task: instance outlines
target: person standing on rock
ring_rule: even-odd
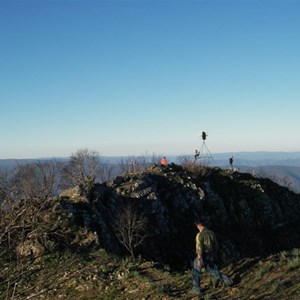
[[[201,269],[203,268],[219,280],[223,282],[227,285],[230,285],[232,282],[227,276],[222,274],[217,268],[215,263],[217,255],[218,247],[218,243],[214,232],[210,230],[204,226],[202,220],[196,220],[195,224],[199,231],[196,237],[196,253],[197,255],[194,261],[193,266],[193,271],[192,275],[193,279],[193,291],[200,296],[201,292],[200,284],[201,280]]]
[[[230,169],[233,170],[233,158],[235,157],[231,156],[229,159],[229,161]]]

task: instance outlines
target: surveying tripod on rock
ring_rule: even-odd
[[[208,148],[205,141],[206,141],[207,136],[208,136],[206,132],[203,131],[201,135],[201,137],[203,141],[199,152],[197,149],[195,150],[194,161],[195,162],[199,159],[207,159],[209,162],[209,160],[213,160],[213,157]]]

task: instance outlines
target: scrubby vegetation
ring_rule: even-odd
[[[191,274],[189,270],[185,270],[174,272],[167,266],[163,266],[151,261],[145,261],[140,258],[134,260],[130,258],[121,258],[108,253],[102,249],[94,250],[82,253],[66,251],[56,252],[35,258],[25,258],[19,259],[18,263],[6,262],[1,261],[1,286],[0,291],[1,299],[114,299],[196,299],[191,290]],[[203,276],[202,288],[203,294],[199,299],[290,299],[294,300],[299,299],[300,294],[299,263],[299,255],[300,249],[296,249],[287,255],[280,253],[264,258],[243,259],[224,268],[223,271],[230,275],[234,282],[234,286],[226,287],[217,282],[205,272]]]
[[[194,217],[201,215],[216,233],[220,244],[219,266],[233,281],[233,286],[225,287],[204,272],[200,299],[299,299],[300,295],[300,246],[299,242],[300,210],[299,195],[279,186],[270,180],[236,172],[184,162],[182,166],[172,164],[166,167],[155,165],[138,172],[130,172],[101,183],[96,183],[95,153],[86,152],[84,157],[74,161],[67,173],[66,166],[52,165],[49,170],[43,165],[23,166],[9,178],[1,173],[0,195],[1,199],[0,238],[0,299],[191,299],[197,299],[191,289],[191,269],[190,262],[194,256],[194,240],[196,232]],[[60,167],[63,173],[68,175],[69,186],[58,196],[51,191],[57,190],[58,182],[52,178]],[[91,158],[91,164],[85,169],[86,158]],[[82,179],[74,180],[77,175]]]

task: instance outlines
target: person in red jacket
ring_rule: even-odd
[[[161,166],[167,166],[168,165],[168,161],[167,161],[166,157],[163,157],[160,162],[161,164]]]

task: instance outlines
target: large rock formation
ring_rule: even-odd
[[[135,247],[135,254],[141,254],[144,258],[153,260],[176,267],[188,267],[194,255],[194,242],[196,231],[194,223],[195,217],[200,216],[206,220],[207,226],[215,231],[220,244],[220,262],[226,264],[247,256],[266,255],[274,251],[300,246],[300,195],[276,184],[268,179],[259,179],[250,175],[213,168],[200,167],[190,171],[176,165],[172,164],[166,167],[154,166],[142,172],[120,176],[109,182],[94,185],[86,196],[78,189],[67,190],[59,197],[47,204],[48,226],[43,225],[43,230],[48,232],[42,236],[52,248],[68,247],[79,250],[100,246],[116,254],[125,253],[125,249],[116,234],[116,227],[126,226],[122,213],[128,207],[133,208],[139,220],[144,222],[143,232],[138,232],[145,238],[141,244]],[[20,255],[27,252],[20,246]]]
[[[85,227],[92,232],[97,232],[100,245],[115,253],[120,253],[122,248],[115,234],[115,224],[119,222],[120,211],[129,203],[133,204],[139,215],[147,220],[146,227],[147,238],[136,250],[146,258],[177,266],[188,265],[194,254],[194,241],[196,230],[194,223],[195,217],[200,215],[206,220],[207,226],[215,231],[220,242],[220,257],[222,263],[228,263],[245,256],[252,256],[268,254],[273,251],[299,246],[300,196],[276,184],[270,180],[255,178],[249,174],[234,173],[216,168],[201,168],[196,172],[190,172],[177,165],[173,164],[167,167],[155,166],[143,172],[119,176],[109,182],[94,185],[87,197],[88,201],[84,202],[79,194],[62,195],[62,205],[71,213],[70,217],[74,223]]]

